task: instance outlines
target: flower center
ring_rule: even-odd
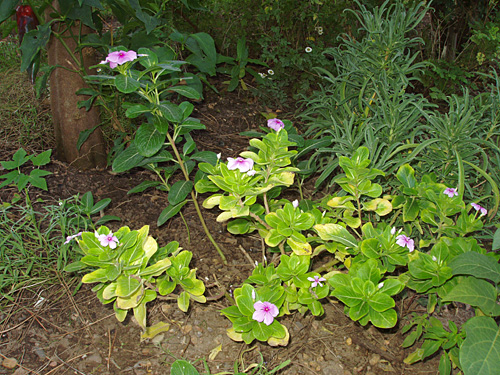
[[[270,310],[270,308],[266,306],[265,308],[264,306],[264,311],[267,312],[271,311]]]

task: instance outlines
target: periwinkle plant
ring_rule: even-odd
[[[192,77],[184,76],[181,68],[187,62],[174,60],[175,55],[167,47],[151,49],[141,47],[138,52],[115,46],[98,66],[100,70],[111,69],[110,74],[102,74],[86,77],[90,82],[97,85],[113,87],[127,99],[131,95],[130,101],[123,101],[126,116],[132,119],[142,117],[144,120],[138,128],[128,146],[120,151],[112,163],[114,173],[124,172],[135,167],[142,167],[154,171],[162,181],[142,187],[137,191],[142,191],[148,187],[160,187],[168,192],[168,204],[158,219],[159,226],[178,213],[186,203],[190,196],[206,234],[222,258],[226,262],[224,254],[209,232],[204,220],[197,201],[190,175],[198,161],[216,164],[216,155],[212,152],[197,152],[195,143],[189,133],[193,130],[206,128],[197,119],[190,117],[195,106],[188,101],[184,101],[179,104],[170,99],[175,95],[196,101],[202,97],[199,87],[190,83]],[[179,168],[185,180],[169,185],[168,179]],[[173,167],[162,167],[163,163],[173,163]]]

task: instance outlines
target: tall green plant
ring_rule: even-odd
[[[324,53],[333,59],[332,69],[316,68],[323,79],[320,89],[308,97],[304,97],[305,111],[301,116],[309,125],[306,134],[314,138],[322,138],[327,135],[329,142],[317,150],[313,155],[310,164],[318,163],[321,174],[315,186],[332,179],[332,174],[338,163],[337,155],[351,156],[358,147],[365,146],[370,149],[374,165],[378,168],[396,170],[401,163],[403,152],[418,146],[414,140],[420,129],[418,121],[420,116],[419,109],[425,111],[430,105],[421,97],[406,93],[408,86],[425,64],[416,61],[418,54],[410,50],[423,41],[418,38],[409,36],[422,19],[428,7],[422,2],[411,5],[407,10],[400,1],[390,5],[388,1],[370,11],[357,1],[360,11],[354,13],[361,27],[359,39],[349,35],[344,35],[340,47],[325,49]],[[409,144],[402,146],[403,141]]]

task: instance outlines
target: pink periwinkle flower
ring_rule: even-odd
[[[272,129],[278,132],[285,127],[284,123],[280,120],[275,118],[273,119],[269,119],[267,123],[267,126]]]
[[[312,288],[316,287],[318,284],[321,288],[323,286],[322,281],[326,281],[326,279],[322,277],[318,276],[312,276],[314,277],[309,277],[306,279],[312,282],[311,285]]]
[[[227,166],[229,170],[233,170],[238,169],[243,173],[247,172],[253,169],[254,162],[251,158],[245,159],[241,157],[237,157],[236,159],[230,157],[226,159],[228,160]]]
[[[396,237],[397,241],[396,242],[399,246],[408,248],[410,252],[414,251],[414,240],[410,238],[405,235],[400,235]]]
[[[471,203],[471,205],[476,211],[480,211],[482,217],[488,213],[487,209],[483,207],[476,203]]]
[[[109,234],[102,234],[98,236],[98,240],[100,241],[101,246],[105,247],[108,246],[112,249],[114,249],[117,247],[118,243],[118,239],[116,236],[115,237],[111,231]]]
[[[443,193],[449,197],[452,198],[455,196],[458,196],[458,192],[456,188],[446,188]]]
[[[81,236],[82,234],[82,232],[80,232],[74,235],[71,235],[66,237],[66,242],[65,240],[64,244],[67,244],[72,240],[77,237]]]
[[[129,51],[117,51],[109,53],[105,60],[100,62],[100,64],[104,64],[109,63],[110,67],[110,68],[114,69],[115,68],[119,65],[121,65],[127,62],[137,59],[137,54],[135,51],[131,50]]]
[[[273,323],[274,318],[279,314],[279,310],[276,305],[269,302],[264,302],[258,301],[253,304],[255,311],[253,314],[252,319],[258,322],[263,322],[268,326]]]

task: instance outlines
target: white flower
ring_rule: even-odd
[[[308,53],[312,52],[312,48],[310,47],[306,47],[305,50],[306,53]]]
[[[293,201],[292,204],[294,208],[297,208],[299,206],[299,202],[297,199]]]
[[[380,289],[384,286],[384,282],[382,282],[378,284],[378,289]]]
[[[433,261],[437,261],[437,258],[434,256],[432,256],[432,259]]]
[[[267,75],[264,73],[258,73],[261,78],[265,78]]]
[[[271,69],[269,69],[268,72],[269,75],[274,75],[274,71]]]
[[[391,235],[394,235],[396,233],[396,229],[394,226],[391,230]]]
[[[218,153],[217,155],[217,159],[220,160],[221,158],[221,153]]]
[[[249,170],[246,174],[249,176],[254,176],[256,173],[256,171],[252,169],[253,170]]]

